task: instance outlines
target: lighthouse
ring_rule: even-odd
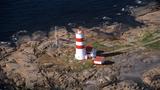
[[[80,60],[84,60],[86,55],[86,52],[84,40],[84,34],[82,30],[77,30],[76,35],[76,48],[75,59]]]

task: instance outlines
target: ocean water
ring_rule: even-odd
[[[32,32],[38,30],[47,31],[52,27],[56,25],[59,26],[70,26],[79,25],[91,27],[107,21],[107,20],[111,20],[114,22],[119,22],[123,20],[118,21],[120,17],[118,15],[122,13],[124,14],[122,15],[128,15],[130,9],[134,7],[141,6],[147,3],[145,2],[148,1],[152,1],[150,0],[0,0],[0,41],[10,40],[10,36],[18,31],[22,30],[26,30],[30,32]]]

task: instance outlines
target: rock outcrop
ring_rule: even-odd
[[[142,77],[142,78],[144,82],[145,83],[151,87],[151,88],[155,90],[159,90],[160,88],[160,67],[158,66],[156,67],[155,67],[145,72],[144,73]]]
[[[126,28],[126,26],[123,26],[123,33],[120,33],[120,29],[121,25],[119,24],[117,25],[109,26],[89,29],[85,28],[86,38],[87,36],[86,44],[91,45],[95,44],[95,45],[98,50],[97,55],[104,56],[106,60],[104,65],[94,65],[91,60],[78,61],[74,59],[75,48],[74,47],[75,36],[74,38],[75,33],[69,32],[64,28],[60,28],[60,30],[55,32],[54,31],[50,32],[48,36],[44,33],[39,31],[39,32],[33,34],[31,38],[27,36],[27,39],[20,39],[16,47],[12,47],[4,45],[0,46],[0,89],[5,90],[24,90],[28,89],[35,90],[94,90],[160,90],[160,68],[156,66],[160,66],[160,53],[159,49],[148,48],[147,46],[143,45],[142,41],[145,30],[147,29],[147,32],[152,32],[160,26],[149,26],[135,29],[131,28]],[[159,11],[148,15],[151,16],[153,14],[158,18]],[[154,40],[160,38],[157,34],[157,36],[152,38]],[[59,34],[56,38],[55,33]],[[130,48],[125,50],[122,48],[129,48]],[[145,18],[148,16],[144,16]]]

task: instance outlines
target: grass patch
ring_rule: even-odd
[[[92,60],[79,61],[75,60],[75,62],[74,60],[72,64],[70,63],[69,65],[72,71],[75,72],[80,72],[87,69],[94,67],[93,66]]]
[[[158,42],[151,44],[146,46],[146,47],[154,49],[156,49],[160,50],[160,42]]]
[[[86,60],[86,61],[82,63],[80,68],[82,69],[80,70],[88,69],[92,67],[93,65],[92,60]]]
[[[144,43],[146,43],[156,39],[160,38],[160,30],[157,30],[153,32],[148,32],[144,33],[144,34],[141,41]]]
[[[92,46],[98,50],[108,50],[110,48],[106,46],[102,44],[101,44],[98,42],[94,42],[93,41]]]
[[[112,50],[115,50],[127,47],[131,47],[131,45],[130,45],[118,44],[120,45],[116,45],[112,47]]]
[[[141,41],[143,44],[149,43],[149,42],[160,39],[160,30],[157,30],[153,32],[148,32],[144,33],[144,34]],[[160,49],[160,41],[159,41],[146,45],[147,48],[158,49]]]
[[[98,50],[107,51],[111,51],[123,48],[127,47],[131,47],[133,45],[131,45],[120,43],[115,42],[114,44],[114,42],[110,44],[113,46],[110,46],[104,45],[98,42],[94,42],[93,44],[92,42],[92,46]]]

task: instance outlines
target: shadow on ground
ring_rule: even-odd
[[[104,54],[104,51],[98,50],[97,53],[98,56],[109,57],[110,57],[123,54],[125,52],[117,52]]]
[[[100,56],[105,57],[105,58],[114,56],[123,54],[123,52],[117,52],[104,54],[104,51],[100,50],[97,51],[97,56]],[[103,63],[103,65],[111,65],[115,63],[115,62],[109,60],[105,60]]]

